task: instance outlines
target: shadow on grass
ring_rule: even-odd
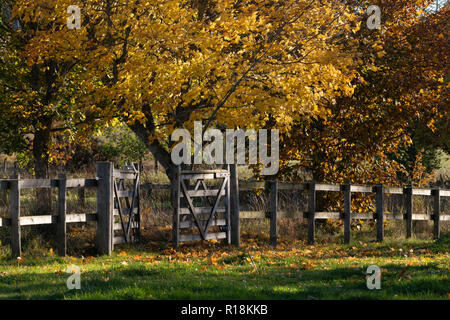
[[[127,266],[113,266],[101,271],[81,272],[81,290],[67,290],[66,283],[69,273],[40,273],[24,272],[0,276],[0,299],[396,299],[445,299],[450,285],[447,274],[435,266],[402,266],[390,264],[379,266],[383,269],[381,290],[367,290],[365,268],[337,268],[326,270],[302,270],[276,266],[267,267],[259,273],[249,273],[249,267],[235,266],[221,270],[211,267],[206,270],[200,270],[198,266],[170,264],[150,266],[140,263],[134,263]]]

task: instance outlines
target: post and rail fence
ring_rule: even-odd
[[[18,176],[12,179],[0,180],[0,190],[9,190],[9,217],[0,217],[0,227],[10,227],[10,237],[11,253],[13,257],[20,257],[22,249],[21,234],[21,227],[33,225],[56,225],[56,245],[57,253],[61,256],[65,256],[67,252],[67,224],[75,223],[96,222],[96,246],[100,254],[111,254],[115,244],[133,242],[139,237],[139,170],[137,165],[129,166],[121,170],[115,169],[113,163],[100,161],[97,165],[97,176],[93,178],[86,178],[68,179],[65,174],[59,174],[57,179],[22,179]],[[58,188],[57,205],[57,215],[49,214],[26,216],[21,216],[21,191],[27,189]],[[94,188],[97,192],[97,212],[69,214],[67,212],[67,190],[72,189],[83,189],[86,188]],[[134,191],[125,190],[123,180],[134,180]],[[121,205],[121,197],[127,201],[124,209]],[[114,235],[120,230],[123,235]],[[130,229],[134,236],[130,237]],[[118,185],[116,179],[120,180]]]
[[[341,219],[344,223],[344,242],[349,243],[351,239],[351,221],[355,219],[376,219],[376,241],[384,241],[384,220],[404,220],[406,224],[406,234],[408,238],[412,236],[412,220],[434,221],[434,238],[440,238],[440,221],[450,221],[450,213],[442,214],[441,198],[450,196],[450,191],[437,188],[396,187],[379,185],[327,184],[313,182],[303,183],[281,182],[274,180],[263,182],[249,182],[238,180],[237,166],[231,165],[226,175],[220,177],[226,177],[227,182],[225,186],[229,191],[225,191],[228,212],[224,229],[227,234],[226,241],[237,246],[240,244],[240,219],[270,219],[270,244],[276,245],[278,237],[277,226],[279,218],[303,218],[308,220],[308,243],[313,244],[315,240],[315,221],[321,219]],[[67,224],[74,223],[96,222],[96,246],[100,254],[111,254],[116,244],[125,243],[133,243],[140,240],[140,190],[173,190],[172,185],[159,185],[148,183],[141,184],[139,180],[139,166],[135,164],[120,170],[114,168],[113,162],[98,162],[97,167],[97,176],[93,178],[70,179],[64,174],[60,174],[57,179],[21,179],[17,177],[13,179],[0,180],[0,190],[9,190],[9,216],[0,218],[0,227],[10,227],[11,251],[13,257],[19,257],[21,253],[21,228],[30,225],[56,224],[57,251],[59,255],[65,256],[67,251]],[[57,207],[57,215],[21,216],[21,189],[58,188]],[[97,192],[97,213],[67,214],[67,189],[95,188]],[[264,190],[269,200],[268,210],[259,211],[239,211],[239,191],[253,191],[258,189]],[[307,211],[279,210],[278,195],[281,190],[304,191],[308,194]],[[318,192],[344,192],[344,212],[316,212],[316,197]],[[352,193],[375,194],[376,211],[368,213],[351,212]],[[383,202],[386,194],[402,195],[406,202],[406,212],[398,213],[386,213]],[[414,213],[413,196],[430,196],[433,200],[433,214]],[[132,190],[126,190],[123,180],[132,180]],[[204,191],[183,190],[190,194],[200,193],[209,194],[205,187]],[[187,210],[191,213],[197,210],[191,206]],[[210,215],[208,225],[212,224],[213,219]],[[191,222],[182,222],[190,226]],[[126,202],[121,201],[122,197]]]
[[[450,190],[435,188],[397,187],[380,185],[356,185],[349,182],[344,184],[333,184],[317,183],[313,181],[305,183],[285,182],[280,182],[276,180],[249,182],[238,179],[235,166],[231,166],[231,223],[231,244],[240,245],[240,219],[270,219],[270,244],[276,245],[278,237],[278,220],[282,218],[302,218],[308,220],[308,244],[314,244],[315,238],[316,220],[331,219],[338,219],[343,220],[344,228],[344,242],[349,243],[351,239],[351,220],[367,220],[372,219],[376,221],[376,240],[382,242],[384,238],[384,221],[389,220],[405,220],[407,238],[411,238],[413,233],[413,221],[434,221],[434,227],[433,235],[435,239],[440,237],[440,221],[450,221],[450,212],[443,215],[441,203],[443,197],[450,197]],[[259,189],[264,191],[269,201],[267,210],[239,211],[239,191],[254,191]],[[344,192],[344,208],[342,212],[316,212],[316,197],[318,192]],[[278,196],[279,192],[284,190],[304,192],[308,194],[306,211],[284,210],[279,210]],[[376,211],[364,213],[351,211],[352,195],[357,193],[375,195]],[[387,213],[384,206],[385,195],[402,195],[406,202],[405,212],[399,213]],[[414,212],[413,201],[413,196],[430,196],[433,200],[433,213],[429,214]],[[171,185],[146,183],[141,185],[141,189],[149,191],[156,190],[171,190]]]

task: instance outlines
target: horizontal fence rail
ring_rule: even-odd
[[[442,197],[450,197],[450,190],[444,190],[437,188],[423,188],[370,185],[336,184],[315,183],[311,182],[306,183],[280,182],[276,181],[276,185],[274,189],[275,181],[266,182],[262,181],[250,181],[238,180],[238,191],[247,191],[264,190],[269,200],[269,209],[256,211],[238,211],[239,219],[270,219],[270,236],[272,245],[277,243],[277,219],[284,218],[299,218],[308,219],[308,243],[314,243],[315,225],[315,220],[324,219],[337,219],[344,220],[344,240],[347,244],[350,240],[350,226],[351,220],[377,220],[377,241],[383,241],[384,235],[383,220],[406,220],[407,238],[412,236],[412,221],[434,221],[435,225],[434,232],[434,237],[439,238],[439,221],[450,221],[450,214],[440,214],[440,201]],[[308,211],[284,210],[278,210],[278,199],[273,193],[281,190],[294,191],[308,191]],[[344,212],[316,212],[315,205],[316,192],[344,192]],[[351,194],[376,194],[376,211],[361,213],[351,212]],[[386,213],[382,203],[385,195],[403,195],[407,201],[407,213]],[[434,209],[432,214],[413,213],[412,196],[433,196]],[[159,190],[171,190],[171,184],[155,184],[147,183],[142,185],[141,189],[146,191]],[[235,237],[240,236],[232,231]],[[234,243],[240,243],[238,238]]]
[[[113,178],[122,179],[135,179],[139,173],[134,169],[129,168],[121,170],[114,169],[113,163],[100,161],[97,165],[97,178],[81,178],[67,179],[65,174],[58,175],[58,179],[23,179],[17,178],[0,180],[0,190],[9,190],[9,217],[0,217],[0,227],[9,227],[11,236],[11,251],[13,257],[19,257],[21,253],[21,227],[36,225],[56,225],[57,233],[57,250],[59,255],[65,256],[67,251],[66,240],[67,233],[66,225],[72,223],[97,222],[97,248],[99,253],[110,254],[115,244],[119,243],[113,233],[117,228],[118,224],[113,221],[117,211],[115,207],[112,192],[112,183]],[[57,214],[46,214],[30,216],[21,216],[21,206],[20,202],[21,190],[30,189],[50,189],[52,188],[58,189],[57,204]],[[78,189],[78,202],[84,205],[85,197],[84,190],[87,188],[95,188],[97,195],[97,212],[91,213],[67,213],[67,189]],[[122,213],[133,217],[140,211],[137,205],[130,214],[130,210],[124,209]],[[118,197],[131,197],[134,193],[121,189],[118,193]],[[139,227],[139,222],[131,221],[128,227],[133,230]]]
[[[376,220],[377,241],[383,241],[384,236],[383,223],[386,220],[405,220],[407,237],[412,237],[412,221],[434,221],[433,237],[440,237],[440,221],[450,221],[450,212],[443,213],[441,203],[442,197],[450,197],[450,191],[437,188],[423,188],[374,185],[330,184],[310,182],[304,183],[269,181],[250,181],[238,180],[235,166],[231,166],[231,242],[238,246],[240,242],[240,219],[270,219],[270,243],[276,245],[278,236],[277,231],[277,220],[284,218],[302,218],[308,220],[308,242],[312,244],[315,239],[315,221],[321,219],[339,219],[344,221],[344,243],[350,242],[350,220]],[[115,179],[135,179],[136,171],[114,169],[112,163],[99,163],[96,178],[83,178],[67,179],[65,175],[61,175],[56,179],[8,179],[0,180],[0,190],[9,190],[9,217],[0,217],[0,227],[9,227],[11,231],[11,247],[13,256],[20,256],[21,251],[20,230],[22,226],[53,224],[57,225],[58,253],[63,256],[66,254],[66,225],[72,223],[97,222],[97,245],[100,253],[110,254],[115,244],[122,243],[114,234],[114,230],[119,230],[123,224],[114,221],[114,217],[118,215],[119,209],[114,206],[114,192],[111,181]],[[58,188],[58,215],[20,216],[20,194],[22,189],[38,189],[41,188]],[[97,212],[67,214],[66,209],[67,202],[66,193],[68,189],[78,189],[80,198],[84,199],[84,188],[95,188],[97,192]],[[279,210],[278,205],[278,191],[304,191],[308,196],[307,210]],[[340,212],[320,212],[316,210],[316,192],[342,192],[344,196],[344,210]],[[263,191],[269,201],[268,209],[256,211],[239,210],[239,191],[257,191]],[[357,213],[351,211],[352,194],[360,194],[375,195],[375,212]],[[384,207],[383,200],[386,195],[400,195],[404,197],[406,206],[405,212],[387,213]],[[433,198],[433,209],[431,215],[414,211],[413,196],[427,196]],[[162,191],[172,191],[171,184],[160,184],[144,183],[137,186],[143,192]],[[211,196],[219,191],[213,190],[188,190],[188,197]],[[131,197],[133,192],[125,190],[117,190],[116,198]],[[134,207],[132,211],[126,208],[122,208],[122,215],[138,214],[138,207]],[[201,172],[205,178],[215,178],[218,170]],[[224,226],[224,219],[212,220],[212,226]],[[192,227],[192,222],[184,222],[179,225],[182,229]],[[203,214],[210,209],[195,208],[195,214]],[[128,229],[138,228],[138,223],[131,221]],[[218,207],[216,212],[224,212],[224,208]],[[180,215],[188,214],[184,207]]]
[[[9,190],[10,198],[9,217],[0,217],[0,227],[7,227],[11,228],[11,250],[13,257],[19,257],[21,254],[21,227],[28,226],[56,224],[57,228],[57,250],[59,255],[66,256],[66,224],[75,223],[95,222],[99,219],[97,212],[93,213],[84,213],[66,214],[67,199],[66,198],[67,189],[78,189],[83,190],[82,195],[84,194],[84,188],[98,188],[98,178],[86,178],[66,179],[65,174],[60,174],[57,179],[20,179],[19,177],[12,179],[0,180],[0,190]],[[53,188],[58,189],[58,193],[57,204],[58,214],[54,214],[27,216],[21,216],[21,207],[20,202],[21,190],[32,189],[50,189]]]
[[[60,179],[20,179],[20,188],[23,189],[53,188],[58,188],[60,183],[59,184]],[[91,179],[66,179],[66,188],[77,188],[98,187],[98,178],[93,178]],[[11,182],[19,179],[9,179],[5,180],[0,180],[0,188],[5,190],[10,189]]]

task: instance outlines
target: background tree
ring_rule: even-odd
[[[423,14],[423,10],[429,5],[427,1],[383,2],[383,22],[381,31],[373,31],[363,27],[358,33],[362,63],[354,82],[356,88],[352,97],[339,97],[333,101],[325,100],[327,113],[314,119],[304,119],[298,122],[290,135],[286,135],[282,149],[285,153],[284,159],[298,159],[295,165],[286,164],[286,174],[291,173],[299,168],[307,168],[317,181],[339,181],[350,180],[361,183],[399,183],[400,174],[407,171],[409,165],[394,155],[407,149],[413,142],[413,138],[420,140],[430,148],[445,147],[448,141],[448,82],[443,80],[448,76],[448,44],[442,36],[448,26],[448,6],[436,13]],[[430,138],[425,140],[427,134]]]
[[[83,66],[85,72],[79,75],[78,80],[86,94],[76,98],[77,103],[102,112],[105,119],[117,116],[126,121],[130,127],[144,142],[170,176],[172,168],[170,149],[172,143],[169,139],[171,132],[178,127],[192,128],[192,121],[202,119],[207,127],[213,124],[233,128],[237,126],[258,128],[269,125],[285,131],[289,130],[294,119],[299,119],[302,114],[321,114],[325,109],[318,103],[325,97],[331,99],[339,94],[352,94],[355,59],[351,48],[357,41],[347,36],[360,27],[350,7],[341,1],[176,1],[86,1],[78,3],[82,12],[82,29],[69,31],[65,26],[67,15],[64,10],[74,1],[53,0],[47,1],[42,16],[52,16],[54,23],[51,30],[37,34],[30,43],[27,57],[28,61],[44,61],[50,57],[69,57]],[[40,6],[23,0],[16,13],[22,16]]]
[[[32,160],[35,178],[49,178],[49,163],[58,160],[58,147],[54,138],[57,133],[64,144],[81,138],[82,129],[92,129],[93,121],[96,117],[93,113],[82,112],[82,109],[71,96],[76,92],[78,96],[83,94],[81,84],[75,80],[78,74],[82,71],[76,60],[53,56],[48,56],[41,59],[31,59],[29,55],[38,54],[30,52],[30,46],[40,34],[44,34],[51,31],[56,25],[54,17],[45,14],[48,8],[45,2],[35,2],[10,0],[3,2],[0,20],[0,47],[2,62],[0,66],[0,122],[2,126],[1,134],[0,151],[5,153],[20,152],[27,153]]]
[[[327,113],[312,119],[305,118],[297,122],[292,131],[282,137],[282,175],[294,180],[305,179],[304,172],[309,173],[307,179],[337,183],[351,182],[366,184],[384,183],[394,185],[412,183],[421,185],[429,182],[429,174],[436,166],[434,154],[438,148],[446,149],[448,145],[448,80],[448,41],[442,36],[448,28],[448,6],[436,12],[423,13],[430,1],[384,1],[380,6],[382,10],[382,27],[380,31],[363,28],[357,33],[361,63],[358,75],[354,80],[355,92],[351,97],[339,97],[330,101],[325,99]],[[371,200],[367,198],[354,201],[355,210],[373,208]],[[332,202],[342,206],[335,197],[320,199],[323,211]],[[424,149],[423,155],[417,152]]]

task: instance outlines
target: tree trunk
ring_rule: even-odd
[[[151,143],[149,141],[149,137],[151,133],[145,126],[139,123],[136,123],[130,126],[131,130],[135,133],[140,140],[143,141],[146,146],[152,154],[156,161],[164,168],[169,179],[172,181],[174,172],[174,166],[172,162],[170,152],[163,147],[160,142],[156,140]]]
[[[51,137],[50,132],[50,128],[51,124],[47,119],[45,122],[44,128],[36,130],[33,142],[33,153],[34,163],[35,179],[49,179],[49,161],[48,150]],[[36,193],[38,201],[37,202],[37,207],[40,212],[47,212],[51,210],[51,189],[37,189]]]

